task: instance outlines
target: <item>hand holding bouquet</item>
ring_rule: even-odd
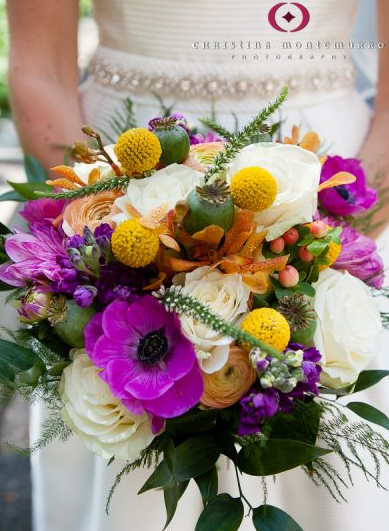
[[[389,443],[366,422],[348,420],[347,411],[387,428],[389,419],[371,405],[355,402],[346,408],[331,399],[362,390],[380,381],[389,371],[366,371],[379,347],[381,317],[374,295],[383,285],[383,264],[373,241],[357,232],[359,218],[376,203],[376,192],[368,188],[359,161],[319,155],[320,139],[312,132],[299,141],[297,128],[282,142],[273,142],[274,131],[265,123],[287,96],[284,90],[278,100],[235,135],[207,120],[216,135],[195,135],[181,115],[152,119],[148,129],[135,127],[120,134],[114,146],[104,146],[98,133],[87,127],[82,128],[91,141],[74,144],[75,166],[61,165],[52,169],[59,177],[42,185],[39,172],[30,172],[30,183],[15,186],[19,195],[29,199],[21,213],[29,226],[29,232],[2,230],[3,260],[0,275],[25,327],[0,342],[0,382],[5,395],[15,392],[50,403],[51,419],[36,449],[54,435],[78,434],[90,450],[106,459],[125,460],[122,475],[146,464],[154,470],[140,492],[155,488],[164,489],[168,525],[189,482],[196,481],[205,505],[195,531],[238,530],[247,504],[256,530],[301,529],[288,514],[265,503],[254,508],[241,490],[239,479],[242,473],[266,478],[301,465],[315,483],[325,485],[337,499],[342,497],[341,486],[346,487],[352,465],[379,481],[379,470],[368,471],[354,456],[364,449],[388,464]],[[217,462],[220,455],[228,456],[235,468],[240,497],[218,492]],[[324,457],[333,451],[345,464],[346,479]]]

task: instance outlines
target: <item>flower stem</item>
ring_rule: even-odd
[[[234,464],[238,488],[241,499],[245,501],[249,508],[249,512],[247,516],[249,516],[253,508],[251,504],[244,494],[242,490],[242,489],[239,476],[239,472],[237,466]]]

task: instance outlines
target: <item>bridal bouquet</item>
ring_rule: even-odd
[[[90,450],[105,459],[125,461],[107,501],[123,475],[143,466],[151,467],[151,475],[140,491],[163,488],[168,525],[189,482],[195,480],[205,505],[195,531],[235,531],[240,527],[246,503],[258,531],[302,530],[282,509],[266,504],[266,477],[301,466],[315,483],[325,485],[336,499],[343,499],[343,488],[351,484],[351,468],[356,467],[380,486],[380,461],[389,464],[389,443],[382,434],[389,426],[389,418],[371,405],[356,401],[341,405],[336,398],[364,390],[388,375],[389,371],[366,370],[379,349],[381,317],[375,296],[383,289],[383,264],[373,241],[357,231],[366,214],[377,202],[377,193],[368,187],[359,160],[317,154],[321,141],[312,131],[299,140],[298,128],[281,142],[272,140],[277,131],[265,124],[286,98],[286,91],[239,132],[233,133],[206,119],[210,131],[206,137],[192,131],[181,114],[151,120],[148,128],[132,127],[120,134],[113,145],[104,146],[98,133],[86,126],[83,130],[90,140],[73,144],[72,152],[77,163],[51,168],[58,177],[50,180],[34,160],[27,157],[28,184],[11,183],[14,189],[1,199],[28,199],[20,214],[28,224],[28,231],[1,226],[2,262],[0,278],[24,327],[0,341],[0,380],[4,397],[19,392],[31,400],[46,400],[51,414],[35,450],[54,439],[76,433]],[[240,496],[235,498],[218,490],[217,460],[226,455],[235,467]],[[241,474],[258,476],[258,491],[264,490],[264,503],[254,507],[241,488]],[[337,454],[345,475],[325,458],[330,453]],[[375,430],[365,420],[381,426]],[[365,456],[372,456],[371,470]]]

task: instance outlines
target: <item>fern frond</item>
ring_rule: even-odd
[[[213,165],[205,172],[205,183],[209,181],[212,177],[221,173],[226,168],[227,164],[231,162],[242,148],[254,137],[259,133],[264,123],[271,115],[275,113],[285,100],[288,94],[288,90],[286,86],[281,92],[276,101],[263,110],[249,123],[240,131],[230,139],[230,143],[225,145],[225,150],[219,153],[215,159]]]
[[[232,133],[216,122],[209,118],[200,118],[199,121],[221,137],[229,141],[233,139],[234,135],[233,133]]]

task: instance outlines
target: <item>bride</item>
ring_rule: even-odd
[[[90,77],[79,91],[77,64],[77,36],[78,0],[38,0],[28,3],[18,0],[8,0],[11,35],[10,82],[12,93],[13,114],[24,150],[37,157],[48,167],[61,162],[61,155],[52,145],[69,144],[79,138],[82,122],[107,131],[108,119],[126,96],[130,95],[139,124],[146,125],[149,119],[161,113],[156,94],[191,121],[215,112],[218,121],[229,128],[234,126],[234,112],[241,126],[254,115],[286,84],[292,89],[281,116],[283,132],[288,133],[294,123],[304,131],[316,129],[329,151],[346,157],[361,156],[371,176],[388,164],[387,133],[389,122],[389,57],[384,49],[380,54],[380,70],[374,119],[368,106],[354,88],[354,71],[348,49],[357,9],[357,0],[314,0],[299,3],[309,10],[309,24],[298,32],[278,31],[301,26],[302,9],[286,1],[274,12],[275,0],[223,0],[187,2],[180,0],[95,0],[95,16],[99,27],[100,45],[91,64]],[[104,512],[106,494],[120,467],[114,463],[109,466],[85,450],[78,440],[65,445],[54,444],[32,458],[32,467],[35,531],[153,531],[162,527],[165,514],[161,492],[136,495],[148,472],[139,471],[124,478],[114,497],[109,518]],[[323,489],[316,488],[299,471],[283,474],[275,486],[269,481],[269,503],[290,512],[306,531],[383,529],[389,495],[378,491],[362,478],[355,477],[355,489],[349,492],[349,505],[337,506]],[[186,492],[170,529],[193,530],[202,502],[194,486]],[[388,39],[389,2],[378,0],[379,22],[379,42]],[[261,489],[258,478],[246,478],[246,489],[257,506],[261,501]],[[374,402],[388,411],[389,397],[384,384],[375,388]],[[33,408],[30,436],[37,438],[44,413],[40,408]],[[225,463],[220,462],[223,489],[234,493],[235,483]],[[389,233],[380,236],[380,246],[389,241]],[[247,519],[240,529],[252,529],[252,523]],[[343,51],[334,44],[345,42]],[[385,219],[388,212],[382,209],[380,216]],[[378,360],[383,368],[389,360]]]

